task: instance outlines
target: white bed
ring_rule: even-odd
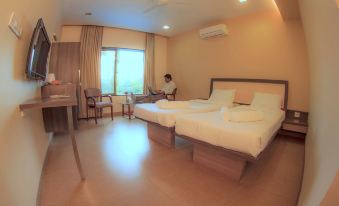
[[[137,104],[134,110],[134,115],[138,118],[147,121],[148,133],[148,137],[153,140],[169,148],[173,148],[175,144],[175,137],[174,130],[176,119],[180,115],[192,113],[202,113],[215,111],[220,110],[223,106],[232,107],[235,95],[235,90],[231,89],[220,89],[216,88],[218,89],[212,90],[210,98],[207,100],[192,100],[184,102],[169,102],[165,100],[165,103],[160,101],[155,104]],[[172,109],[174,108],[183,108],[181,109]],[[171,109],[163,109],[165,108],[173,108]],[[176,106],[181,105],[178,107]]]
[[[235,180],[240,180],[245,170],[247,163],[257,162],[263,155],[268,148],[270,142],[272,142],[284,119],[287,108],[288,100],[288,82],[284,80],[248,79],[226,78],[215,78],[211,80],[211,92],[216,88],[221,89],[232,89],[236,90],[234,102],[243,105],[252,105],[250,106],[241,106],[240,111],[234,111],[240,109],[238,107],[231,110],[225,109],[226,110],[197,114],[187,114],[179,116],[176,121],[175,130],[177,135],[187,139],[194,144],[193,155],[194,161],[221,173]],[[255,117],[259,119],[255,120],[249,120]],[[240,120],[244,122],[236,122]]]
[[[154,123],[158,124],[162,126],[170,128],[175,126],[175,122],[177,117],[183,114],[194,113],[202,113],[215,111],[219,110],[224,105],[219,103],[214,103],[207,100],[190,100],[188,109],[160,109],[157,105],[153,103],[137,104],[134,110],[134,115],[138,118]]]
[[[261,111],[264,115],[264,121],[248,122],[225,122],[220,111],[197,114],[188,114],[179,116],[176,121],[175,130],[177,134],[193,138],[213,145],[222,147],[231,150],[251,155],[255,158],[262,152],[278,130],[279,130],[285,117],[285,112],[281,110],[267,110],[261,109]]]

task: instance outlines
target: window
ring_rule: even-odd
[[[115,72],[114,71],[115,67],[115,63],[116,51],[114,50],[105,50],[101,52],[101,81],[102,93],[106,94],[108,93],[113,94],[115,93],[114,81]]]
[[[107,94],[124,95],[125,92],[132,92],[135,94],[144,94],[144,51],[140,50],[123,49],[119,49],[111,48],[108,49],[104,48],[101,53],[101,79],[102,93]]]

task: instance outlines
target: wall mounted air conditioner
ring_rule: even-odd
[[[217,25],[205,28],[200,30],[200,37],[204,39],[206,39],[214,37],[223,36],[228,35],[228,30],[225,24],[221,24]]]

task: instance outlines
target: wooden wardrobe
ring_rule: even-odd
[[[79,85],[79,80],[80,58],[80,43],[78,42],[64,42],[66,43],[60,42],[62,43],[54,43],[52,44],[50,60],[49,69],[49,73],[54,73],[57,80],[61,80],[64,83],[73,83]]]
[[[80,93],[79,75],[80,63],[80,42],[61,42],[59,43],[53,43],[51,49],[50,59],[49,64],[49,73],[54,73],[56,80],[59,80],[63,83],[58,87],[67,87],[67,84],[70,83],[76,87],[76,96],[79,97]],[[45,109],[43,111],[44,119],[50,122],[49,128],[53,128],[57,131],[63,132],[64,129],[67,128],[67,115],[66,110],[52,111]],[[73,108],[74,117],[78,117],[79,111],[79,107],[75,107],[77,108]],[[76,126],[77,124],[77,118],[73,119]],[[43,88],[42,91],[48,90]],[[59,88],[54,88],[57,90]]]

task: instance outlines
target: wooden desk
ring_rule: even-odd
[[[75,134],[74,136],[73,114],[72,109],[73,106],[77,106],[77,99],[74,97],[70,97],[68,98],[43,98],[33,99],[26,102],[20,105],[20,110],[23,111],[31,109],[37,109],[52,108],[65,107],[67,108],[67,112],[68,132],[72,143],[74,155],[79,173],[81,178],[81,180],[85,180],[85,178],[81,164],[77,146]]]

